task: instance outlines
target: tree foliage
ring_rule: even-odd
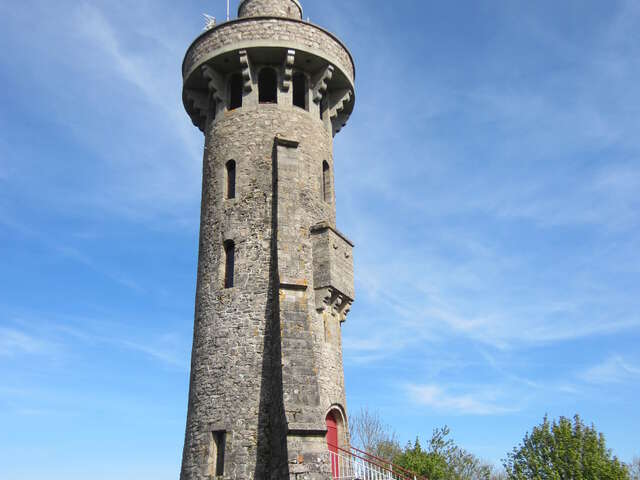
[[[640,480],[640,457],[635,457],[632,463],[629,468],[630,470],[631,480]]]
[[[563,417],[550,423],[546,416],[542,424],[535,427],[531,433],[526,435],[522,443],[509,454],[504,462],[509,480],[626,480],[630,478],[628,468],[607,449],[604,436],[596,431],[593,426],[585,426],[580,417],[576,415],[573,420]]]
[[[488,480],[493,478],[492,467],[482,462],[472,454],[457,446],[449,436],[450,430],[446,427],[434,430],[426,449],[422,447],[418,438],[413,444],[408,444],[402,453],[394,457],[393,463],[401,467],[433,480],[445,479],[450,480]]]

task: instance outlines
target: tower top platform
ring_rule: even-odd
[[[269,16],[301,19],[303,12],[302,6],[298,0],[242,0],[238,9],[238,18]]]

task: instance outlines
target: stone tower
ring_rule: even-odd
[[[334,182],[333,136],[344,126],[354,106],[354,62],[348,50],[332,33],[302,20],[302,7],[297,0],[241,0],[237,19],[220,24],[200,35],[188,49],[183,65],[183,102],[193,122],[205,135],[198,274],[188,413],[181,480],[223,479],[331,479],[327,441],[328,428],[341,447],[348,442],[340,328],[354,299],[352,243],[336,229]]]

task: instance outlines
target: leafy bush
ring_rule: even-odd
[[[492,467],[482,462],[472,454],[457,446],[452,439],[448,438],[450,432],[447,426],[434,430],[426,450],[421,445],[418,438],[413,445],[408,444],[402,453],[395,456],[393,463],[401,467],[425,476],[431,480],[445,479],[450,480],[489,480],[493,478]]]
[[[546,416],[541,425],[534,427],[532,433],[526,435],[522,443],[509,454],[503,464],[510,480],[625,480],[630,479],[628,468],[607,449],[604,436],[596,431],[593,426],[585,426],[580,417],[576,415],[573,420],[562,417],[557,421],[550,422]]]

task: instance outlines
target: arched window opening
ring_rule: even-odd
[[[322,170],[322,197],[325,202],[330,203],[331,201],[331,180],[330,169],[329,165],[327,161],[323,161]]]
[[[271,68],[264,68],[260,71],[258,80],[259,96],[259,103],[277,103],[277,74],[275,70]]]
[[[306,76],[300,72],[296,72],[293,77],[293,105],[306,110],[308,109],[307,104],[307,92],[308,94],[307,81]]]
[[[230,94],[229,99],[229,110],[234,110],[234,109],[242,107],[243,99],[243,79],[241,74],[233,74],[230,80],[229,89]]]
[[[234,284],[235,252],[235,245],[233,241],[229,240],[224,242],[225,260],[225,268],[224,287],[228,289],[229,288],[233,288]]]
[[[226,199],[234,199],[236,196],[236,162],[233,160],[229,160],[226,164]]]
[[[323,98],[318,105],[319,109],[319,116],[320,120],[323,120],[323,115],[326,104],[325,100]]]

